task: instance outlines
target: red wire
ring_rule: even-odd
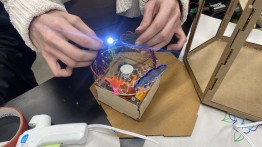
[[[90,65],[91,70],[93,73],[93,75],[94,73],[97,78],[99,77],[97,74],[94,70],[92,65]]]

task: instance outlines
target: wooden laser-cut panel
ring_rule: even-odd
[[[262,46],[257,44],[248,43],[246,40],[253,28],[256,21],[262,13],[262,0],[250,0],[249,1],[238,22],[230,38],[223,37],[223,35],[229,19],[222,21],[224,22],[217,35],[207,44],[201,45],[192,51],[189,52],[193,37],[191,35],[187,46],[184,59],[185,65],[193,81],[195,87],[203,103],[220,109],[243,118],[254,120],[262,120],[262,76],[260,76],[262,72],[262,66],[260,66],[262,62]],[[233,7],[230,8],[228,12],[232,12]],[[236,1],[233,1],[232,5],[236,5]],[[195,32],[195,27],[191,29]],[[222,40],[224,41],[217,41]]]
[[[220,86],[211,101],[225,106],[250,114],[261,117],[262,119],[262,83],[262,51],[247,47],[243,47],[238,55],[235,60]]]
[[[226,42],[218,40],[216,40],[208,45],[197,52],[193,54],[188,57],[188,61],[192,70],[193,71],[199,85],[203,93],[206,88],[209,81],[214,70],[216,65],[217,65],[218,61],[219,60],[226,45]]]

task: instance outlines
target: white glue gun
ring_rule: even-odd
[[[117,137],[114,132],[117,132],[149,140],[155,143],[159,146],[161,146],[159,143],[152,139],[145,136],[130,132],[104,125],[97,124],[89,125],[85,123],[77,123],[67,124],[55,125],[51,126],[51,117],[47,115],[35,115],[29,123],[29,126],[34,128],[24,132],[19,138],[16,147],[48,147],[71,146],[86,147],[93,146],[95,141],[93,140],[97,140],[101,146],[108,145],[108,143],[104,142],[104,145],[101,145],[102,140],[100,139],[106,138],[112,143],[112,137]],[[107,133],[106,133],[100,130],[96,131],[96,128],[110,130],[110,134],[107,130]],[[102,135],[98,135],[94,136],[91,132],[94,131]],[[105,135],[107,136],[100,136]],[[119,138],[118,141],[119,143]]]
[[[25,132],[20,136],[18,141],[17,143],[17,147],[35,147],[47,145],[58,144],[68,145],[77,144],[81,144],[85,143],[87,136],[88,132],[88,128],[86,124],[84,123],[67,124],[57,125],[51,126],[51,120],[50,116],[46,115],[37,115],[33,117],[29,123],[29,126],[35,128]]]

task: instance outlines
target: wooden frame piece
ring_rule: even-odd
[[[254,104],[252,109],[250,105],[242,103],[238,104],[234,104],[234,99],[236,103],[248,101],[248,96],[233,94],[227,94],[228,91],[225,85],[229,85],[235,89],[241,84],[245,84],[236,80],[237,73],[241,67],[237,70],[236,66],[237,64],[244,61],[243,52],[248,53],[252,52],[252,55],[256,56],[256,60],[260,54],[262,47],[261,45],[248,42],[246,40],[253,28],[262,11],[262,0],[249,0],[231,36],[227,37],[223,36],[235,9],[240,1],[236,0],[232,0],[225,15],[225,16],[220,25],[216,36],[192,50],[190,50],[196,30],[197,26],[203,7],[205,0],[200,0],[199,8],[195,20],[194,20],[183,60],[191,78],[194,84],[194,86],[202,102],[213,107],[226,111],[239,117],[256,121],[258,120],[262,120],[262,99],[255,98],[259,101],[253,101]],[[192,60],[196,61],[197,59],[206,58],[210,55],[215,55],[216,58],[212,59],[212,63],[206,63],[213,67],[208,70],[196,65]],[[259,64],[256,62],[252,62],[252,67]],[[251,75],[257,71],[250,71]],[[248,94],[253,93],[246,89]],[[226,81],[234,81],[233,84],[228,82]],[[203,56],[196,56],[196,54],[200,54]],[[237,96],[239,99],[232,97]],[[250,61],[255,60],[251,58]],[[204,63],[203,61],[198,63]],[[252,92],[256,94],[256,91]],[[245,105],[245,108],[241,107]],[[227,98],[220,98],[225,97]]]

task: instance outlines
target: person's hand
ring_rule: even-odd
[[[181,14],[179,6],[178,0],[149,0],[145,6],[144,9],[144,16],[142,21],[139,27],[136,29],[136,33],[142,34],[137,38],[136,43],[136,45],[143,45],[150,46],[152,49],[157,50],[163,47],[169,43],[173,36],[174,35],[177,37],[178,41],[176,44],[172,44],[168,45],[167,49],[170,50],[180,50],[186,41],[186,37],[182,29],[181,24],[181,19],[180,21]]]
[[[102,46],[102,42],[97,37],[93,30],[90,29],[79,17],[60,11],[51,11],[35,18],[32,23],[30,27],[30,37],[33,43],[40,51],[55,76],[62,77],[71,76],[73,67],[80,67],[89,66],[96,57],[98,48],[99,50]],[[82,50],[68,42],[69,40],[81,46],[91,50]],[[58,63],[58,59],[68,66],[65,69],[61,68],[60,64]]]

